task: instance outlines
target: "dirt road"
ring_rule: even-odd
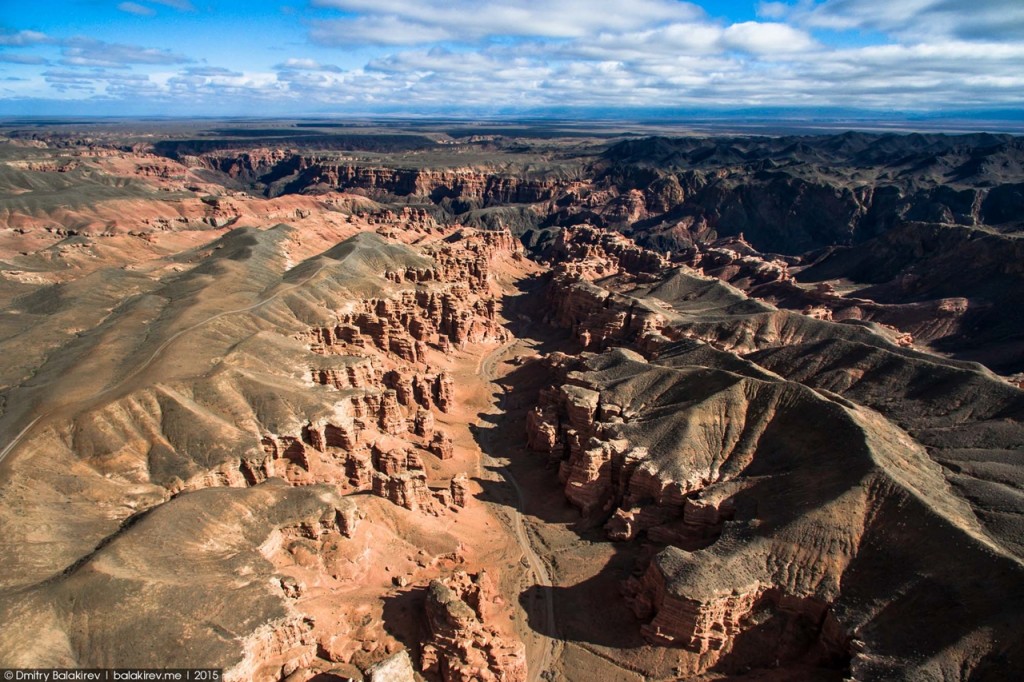
[[[490,454],[495,452],[495,434],[493,430],[481,430],[481,463],[499,473],[515,493],[515,505],[510,516],[509,526],[523,551],[537,585],[549,588],[553,586],[548,566],[535,549],[529,535],[523,513],[526,498],[519,483],[505,464]],[[534,647],[528,647],[529,681],[534,682],[540,680],[543,672],[547,670],[554,659],[559,645],[559,640],[537,632],[533,639]],[[525,605],[531,620],[544,623],[543,632],[556,632],[556,625],[554,601],[550,590],[541,590],[542,600]],[[508,342],[481,359],[479,367],[480,376],[495,385],[497,363],[520,341]],[[499,405],[497,412],[504,406]]]

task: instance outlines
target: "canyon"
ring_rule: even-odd
[[[1017,309],[1024,291],[1024,144],[1014,136],[869,133],[763,136],[638,134],[598,127],[584,135],[537,130],[490,134],[433,122],[308,135],[285,123],[279,132],[149,123],[145,136],[121,126],[0,126],[0,427],[1,667],[215,667],[229,680],[411,680],[523,682],[539,680],[1008,680],[1024,674],[1024,320]]]

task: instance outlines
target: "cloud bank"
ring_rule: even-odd
[[[254,68],[227,68],[201,54],[73,36],[61,37],[25,28],[0,32],[0,68],[26,81],[6,88],[7,97],[54,95],[70,99],[137,100],[212,113],[236,112],[269,105],[279,111],[435,110],[440,108],[506,111],[550,108],[631,109],[855,108],[884,112],[1022,108],[1024,99],[1024,5],[1018,0],[973,0],[969,7],[958,0],[833,0],[759,3],[756,17],[736,21],[712,15],[697,4],[667,0],[550,0],[540,3],[529,0],[314,0],[311,11],[282,12],[279,21],[301,22],[307,42],[267,48]],[[157,22],[166,8],[197,16],[204,11],[183,0],[142,0],[118,5],[127,21]],[[367,55],[357,66],[351,66],[351,54]]]

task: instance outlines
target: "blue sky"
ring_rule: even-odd
[[[65,0],[0,3],[0,114],[273,115],[392,113],[504,113],[540,110],[597,111],[788,109],[942,113],[1024,109],[1024,0],[793,0],[786,2],[639,0],[318,0],[303,2],[188,0]]]

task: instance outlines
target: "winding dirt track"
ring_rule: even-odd
[[[510,527],[524,553],[537,584],[550,589],[553,585],[547,565],[535,550],[526,529],[523,513],[525,498],[522,488],[509,469],[482,448],[481,453],[482,463],[494,469],[510,484],[515,493],[516,503],[512,514]],[[544,641],[539,655],[528,654],[529,682],[536,682],[549,667],[555,655],[559,640],[537,632],[537,637]],[[544,623],[544,632],[556,632],[556,620],[552,590],[541,590],[542,601],[525,606],[532,618],[541,617]],[[496,349],[482,359],[479,366],[480,376],[495,385],[497,361],[519,341],[512,341]],[[486,450],[494,451],[493,430],[482,430],[480,438],[486,446]]]

